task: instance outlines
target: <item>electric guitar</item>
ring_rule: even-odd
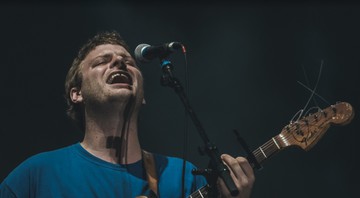
[[[270,158],[280,151],[286,148],[295,146],[300,148],[306,151],[310,150],[321,138],[332,124],[337,125],[345,125],[351,122],[354,115],[353,108],[349,103],[343,102],[339,102],[315,113],[311,114],[296,121],[291,122],[286,126],[282,129],[281,133],[273,137],[265,143],[253,151],[252,153],[256,160],[258,164],[262,163],[266,160]],[[188,198],[205,198],[209,197],[210,192],[211,188],[208,184],[191,194]],[[255,164],[251,163],[252,167],[255,168]]]

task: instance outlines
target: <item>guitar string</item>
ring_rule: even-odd
[[[264,160],[268,158],[274,153],[279,150],[275,149],[275,147],[270,147],[270,149],[268,149],[264,150],[264,153],[262,152],[259,153],[258,151],[255,155],[258,161],[262,162]]]
[[[260,149],[260,148],[264,151],[268,151],[269,149],[270,147],[270,149],[275,148],[277,148],[276,146],[274,147],[274,143],[272,139],[269,140],[253,152],[260,154],[258,153],[262,153]]]
[[[312,98],[313,99],[314,99],[316,105],[316,101],[314,97],[313,97],[316,92],[316,90],[318,86],[322,72],[323,65],[324,61],[322,59],[320,66],[317,80],[315,86],[313,90],[311,90],[311,95],[310,95],[308,100],[303,109],[304,110],[306,109],[309,104]],[[297,120],[298,121],[302,116],[303,110],[302,112],[299,116]],[[305,75],[306,80],[307,80],[306,76],[306,72]]]
[[[264,160],[270,156],[272,154],[278,150],[278,149],[273,143],[269,141],[267,142],[263,145],[254,151],[253,153],[256,158],[258,162],[260,162]],[[259,149],[262,148],[263,152]],[[265,155],[264,157],[264,153],[266,153]],[[270,152],[270,155],[269,154]]]
[[[209,188],[208,186],[204,186],[202,187],[195,192],[196,194],[195,196],[191,195],[188,197],[197,198],[201,198],[207,195],[209,193],[207,193]]]
[[[264,153],[270,153],[268,152],[273,150],[274,149],[270,149],[274,146],[272,145],[271,144],[269,141],[267,142],[263,145],[259,147],[259,148],[255,150],[253,154],[256,156],[264,156]],[[263,155],[260,155],[261,154]]]

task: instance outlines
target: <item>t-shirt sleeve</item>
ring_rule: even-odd
[[[3,181],[1,184],[0,188],[0,192],[1,198],[14,197],[30,197],[31,176],[30,175],[31,164],[29,159],[23,162],[12,171],[10,173]]]
[[[0,185],[0,197],[3,198],[16,198],[17,196],[15,194],[9,187],[4,180]]]

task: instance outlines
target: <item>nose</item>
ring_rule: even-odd
[[[127,68],[127,66],[123,57],[121,56],[116,56],[114,61],[113,62],[110,66],[111,68],[113,67],[117,67],[122,70],[126,70]]]

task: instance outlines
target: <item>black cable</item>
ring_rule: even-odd
[[[183,153],[183,160],[182,179],[182,197],[185,198],[185,176],[186,166],[187,154],[188,150],[187,148],[189,144],[188,133],[188,114],[185,108],[184,132]],[[188,68],[186,52],[184,45],[182,45],[182,51],[184,55],[185,65],[185,92],[188,96],[189,94],[189,85],[188,72]]]

